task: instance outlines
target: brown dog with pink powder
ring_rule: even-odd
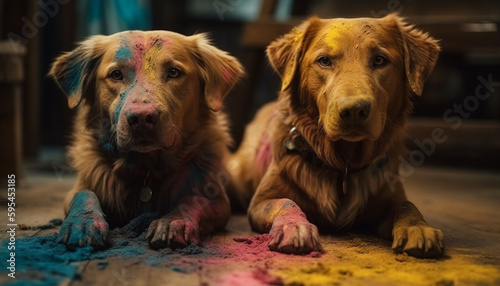
[[[78,174],[75,184],[66,197],[65,206],[66,218],[59,233],[59,241],[71,248],[90,246],[97,248],[106,247],[109,242],[109,228],[123,225],[143,213],[157,212],[161,217],[150,224],[146,237],[153,249],[182,247],[200,243],[200,236],[223,228],[229,218],[230,207],[225,188],[230,178],[224,167],[231,141],[224,113],[220,112],[225,97],[244,71],[237,59],[211,45],[204,34],[186,36],[167,31],[126,31],[107,36],[93,36],[81,43],[73,50],[58,57],[51,68],[50,74],[68,97],[69,107],[78,109],[73,132],[73,139],[68,153],[73,167]]]
[[[278,100],[263,107],[247,128],[242,144],[230,161],[228,169],[232,172],[235,196],[244,205],[249,203],[248,214],[253,230],[270,234],[269,249],[286,253],[306,253],[321,249],[318,228],[325,231],[352,229],[372,230],[382,236],[393,240],[392,248],[398,252],[404,252],[417,257],[437,257],[444,253],[443,236],[441,231],[428,226],[418,209],[407,199],[401,182],[398,177],[399,159],[406,151],[404,144],[404,125],[412,105],[410,99],[412,94],[421,95],[425,80],[433,69],[440,50],[436,40],[408,25],[397,15],[392,14],[380,19],[363,18],[353,19],[320,19],[313,17],[274,42],[267,48],[267,54],[272,65],[282,79],[282,88]]]

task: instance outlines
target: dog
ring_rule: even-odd
[[[281,91],[277,100],[262,107],[245,131],[241,145],[228,162],[228,169],[233,176],[234,201],[248,208],[248,216],[253,231],[270,234],[269,249],[283,253],[302,254],[321,250],[318,228],[324,232],[349,229],[368,230],[393,240],[392,248],[397,252],[404,252],[416,257],[436,257],[444,254],[443,232],[428,226],[418,209],[407,200],[398,174],[399,158],[405,154],[404,131],[405,121],[412,108],[411,94],[421,95],[424,82],[433,69],[440,50],[436,40],[407,24],[395,13],[382,18],[330,19],[311,18],[270,44],[267,49],[267,55],[272,66],[282,79]]]
[[[213,232],[224,227],[230,215],[230,207],[225,188],[230,180],[225,167],[231,140],[226,117],[221,110],[224,98],[243,73],[242,66],[235,58],[213,46],[205,34],[186,36],[167,31],[126,31],[108,36],[96,35],[82,42],[73,50],[57,57],[49,72],[67,96],[70,109],[78,106],[68,157],[77,173],[76,183],[65,199],[65,212],[67,216],[60,230],[58,240],[69,248],[91,246],[97,249],[109,246],[109,227],[121,226],[143,213],[158,213],[161,217],[153,221],[147,231],[147,239],[152,249],[181,247],[200,243],[200,235]]]

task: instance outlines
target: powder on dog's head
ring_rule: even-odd
[[[166,31],[127,31],[107,36],[93,36],[79,44],[76,49],[57,58],[49,73],[56,81],[67,96],[69,105],[72,109],[83,102],[92,108],[87,120],[94,121],[99,117],[103,123],[94,123],[95,126],[111,127],[111,132],[103,141],[116,141],[118,148],[123,151],[134,150],[141,152],[146,152],[178,145],[183,135],[198,127],[200,121],[205,122],[212,116],[210,112],[222,109],[224,99],[244,71],[238,61],[224,52],[211,45],[206,35],[202,34],[186,36]],[[163,126],[162,130],[156,130],[155,125]],[[137,140],[138,136],[146,140]],[[199,116],[189,116],[195,113]]]
[[[289,33],[284,35],[269,45],[267,49],[267,55],[271,64],[277,72],[282,78],[282,90],[286,90],[290,85],[296,72],[297,66],[304,54],[311,44],[315,41],[315,37],[327,38],[327,35],[319,35],[320,31],[328,25],[329,33],[337,33],[342,30],[348,30],[352,25],[348,23],[350,19],[320,19],[314,16],[295,28]],[[410,86],[415,94],[420,95],[423,87],[423,83],[427,78],[435,65],[440,49],[437,41],[425,33],[406,23],[404,19],[395,14],[390,14],[385,17],[380,19],[373,19],[367,18],[364,20],[376,23],[391,29],[392,36],[401,40],[401,44],[404,49],[405,66]],[[332,21],[339,22],[333,30],[329,27]],[[345,48],[349,49],[353,48],[353,46],[343,44]],[[330,44],[336,45],[335,39],[331,39]],[[359,21],[358,18],[353,21]]]
[[[267,53],[270,62],[282,79],[281,97],[294,97],[289,99],[291,106],[296,113],[307,113],[308,118],[318,118],[319,129],[324,130],[330,141],[346,140],[350,142],[373,141],[383,137],[388,125],[402,126],[411,108],[410,94],[420,95],[425,81],[434,67],[439,51],[437,41],[413,27],[406,24],[403,19],[393,13],[380,19],[365,18],[349,19],[340,18],[328,19],[311,18],[269,45]]]

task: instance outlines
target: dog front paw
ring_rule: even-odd
[[[154,249],[167,248],[165,247],[176,248],[183,248],[193,243],[199,245],[200,241],[199,227],[197,223],[189,220],[179,219],[173,219],[166,217],[161,218],[153,221],[150,225],[148,229],[146,238],[148,239],[150,247]]]
[[[444,238],[443,234],[441,230],[426,226],[412,226],[408,227],[404,227],[394,230],[394,238],[392,248],[395,252],[400,253],[404,252],[412,256],[420,258],[432,258],[441,256],[444,252],[444,246],[443,242]]]
[[[77,193],[74,197],[69,212],[60,229],[58,237],[58,242],[66,245],[68,249],[73,250],[79,247],[91,246],[95,249],[105,248],[107,244],[109,235],[109,227],[100,208],[98,199],[93,192],[85,190]]]
[[[315,251],[321,251],[321,247],[319,241],[319,233],[317,227],[306,220],[307,221],[293,221],[283,222],[275,221],[269,233],[270,239],[268,246],[270,250],[290,254],[306,254]]]
[[[106,247],[108,241],[109,229],[107,222],[102,218],[94,218],[75,216],[69,215],[63,223],[59,232],[58,238],[58,242],[66,244],[67,248],[74,251],[77,247],[91,246],[95,249],[101,249]]]

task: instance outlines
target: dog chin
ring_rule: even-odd
[[[341,136],[340,139],[349,142],[359,142],[365,140],[366,138],[365,136],[357,135],[350,135],[348,136]]]
[[[156,144],[147,144],[143,145],[135,145],[130,147],[129,149],[130,151],[134,151],[142,153],[146,153],[162,149],[161,146],[160,146]]]
[[[118,146],[119,150],[122,152],[128,152],[133,151],[141,153],[148,153],[154,151],[164,149],[159,144],[153,143],[149,143],[143,142],[145,143],[128,144],[125,146]]]

